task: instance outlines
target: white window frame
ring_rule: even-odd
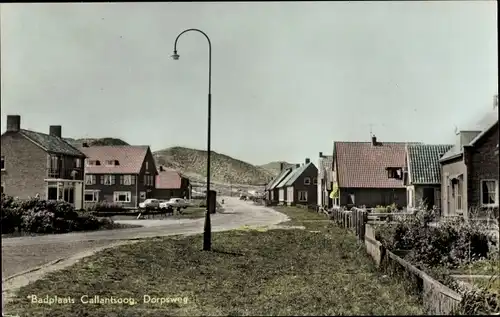
[[[123,175],[123,185],[134,185],[135,183],[135,178],[134,180],[135,175]]]
[[[305,177],[304,180],[304,185],[310,185],[311,183],[311,178],[309,177]]]
[[[113,201],[116,203],[130,203],[131,201],[132,196],[130,191],[117,191],[113,192]],[[124,195],[128,198],[124,201],[121,201],[118,199],[120,195]]]
[[[95,160],[85,159],[85,164],[87,167],[94,166],[95,164]]]
[[[298,191],[298,197],[297,197],[299,202],[307,202],[308,200],[308,191]],[[303,197],[302,195],[303,193]]]
[[[454,196],[455,202],[455,211],[458,213],[462,213],[463,211],[463,182],[461,179],[457,179],[457,183],[454,185],[452,185],[452,189],[455,197]],[[459,203],[460,201],[460,205]]]
[[[86,174],[85,177],[85,185],[95,185],[96,183],[96,175],[94,174]]]
[[[154,184],[154,175],[144,175],[144,184],[148,186],[153,186]]]
[[[481,180],[480,181],[480,203],[482,207],[498,207],[499,205],[499,183],[497,180],[493,179],[483,179]],[[495,192],[494,197],[495,201],[494,203],[484,204],[483,201],[483,184],[487,182],[493,182],[495,187]]]
[[[106,160],[105,162],[105,166],[110,167],[115,165],[115,160]]]
[[[84,195],[84,202],[98,202],[99,200],[99,191],[95,190],[85,190]],[[86,201],[85,196],[88,195],[91,194],[93,195],[93,200],[87,200]]]
[[[82,163],[81,158],[75,158],[75,168],[80,168],[82,167]]]
[[[1,171],[5,171],[5,156],[1,156],[1,162],[2,168],[1,166]]]
[[[105,174],[104,176],[104,180],[103,185],[105,185],[109,186],[114,185],[115,181],[114,180],[115,175],[111,174]]]
[[[313,178],[313,185],[318,185],[318,180],[315,176],[315,178]]]
[[[149,169],[149,163],[147,160],[145,163],[145,170],[148,171]]]

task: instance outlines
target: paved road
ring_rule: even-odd
[[[118,240],[125,240],[182,234],[194,234],[202,232],[204,219],[181,219],[169,220],[126,220],[117,222],[124,223],[140,224],[145,227],[84,233],[75,233],[30,237],[22,237],[2,239],[2,279],[56,260],[98,248],[113,244]],[[254,205],[250,202],[241,201],[236,198],[225,197],[225,212],[212,215],[212,231],[219,231],[231,230],[245,225],[256,226],[277,224],[289,220],[286,216],[269,208]]]

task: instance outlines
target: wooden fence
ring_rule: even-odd
[[[380,242],[376,238],[376,224],[396,216],[401,217],[411,217],[413,213],[404,212],[392,213],[378,213],[365,209],[353,207],[351,210],[345,210],[341,208],[335,208],[330,211],[331,218],[337,225],[351,230],[366,247],[366,251],[373,259],[379,268],[383,263],[385,268],[395,268],[404,271],[412,277],[410,280],[415,282],[414,288],[418,291],[423,301],[427,313],[438,315],[447,315],[452,313],[462,300],[461,296],[456,292],[434,279],[399,256],[385,249]]]

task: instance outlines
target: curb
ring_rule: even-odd
[[[57,259],[44,264],[15,274],[2,279],[2,283],[6,282],[14,278],[27,274],[31,273],[56,264],[69,258],[59,258]]]

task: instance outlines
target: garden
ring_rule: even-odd
[[[436,210],[427,210],[427,208],[419,207],[412,217],[401,217],[395,216],[383,223],[376,226],[376,238],[386,249],[391,251],[462,296],[462,300],[459,307],[454,313],[471,315],[484,314],[500,314],[500,266],[498,237],[492,227],[483,222],[465,221],[461,219],[442,219],[436,223]]]
[[[114,223],[110,218],[100,218],[93,215],[88,212],[76,211],[72,205],[63,201],[50,201],[34,198],[23,200],[2,194],[1,199],[1,213],[0,222],[2,237],[15,236],[27,234],[50,234],[65,233],[79,231],[89,231],[126,228],[131,226]]]

